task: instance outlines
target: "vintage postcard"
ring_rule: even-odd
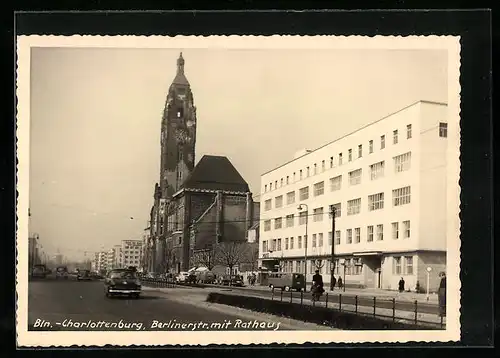
[[[460,83],[460,38],[449,36],[382,37],[284,36],[142,37],[138,36],[22,36],[17,39],[17,263],[17,344],[24,347],[272,344],[277,343],[442,342],[460,340]]]

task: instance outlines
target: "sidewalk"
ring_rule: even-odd
[[[383,299],[390,299],[394,298],[398,301],[412,302],[416,301],[420,303],[438,304],[438,298],[436,294],[429,294],[429,300],[426,299],[426,294],[420,294],[413,292],[404,292],[400,293],[397,291],[378,289],[372,289],[368,288],[364,289],[352,288],[346,288],[345,292],[337,287],[331,292],[327,284],[325,287],[325,292],[336,295],[341,294],[347,296],[352,296],[375,297]],[[233,289],[248,290],[271,291],[269,287],[260,285],[239,287],[231,286],[232,290]],[[275,292],[279,292],[279,290],[275,290]]]

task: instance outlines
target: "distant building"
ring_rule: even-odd
[[[106,252],[96,252],[94,258],[92,265],[94,269],[95,272],[106,272],[108,269],[108,258],[107,260],[108,253]]]
[[[30,237],[29,236],[28,246],[29,258],[28,263],[29,261],[29,267],[32,268],[33,266],[41,263],[40,253],[38,241],[38,236],[35,234]]]
[[[114,253],[114,259],[113,264],[114,262],[114,267],[118,268],[122,268],[123,266],[123,258],[122,245],[116,245],[113,247]]]
[[[112,269],[117,268],[116,261],[115,249],[111,249],[107,251],[106,259],[107,261],[106,266],[107,270],[111,270]]]
[[[56,254],[54,257],[54,262],[56,266],[60,266],[63,265],[63,255],[61,254]]]
[[[142,248],[142,240],[122,240],[121,246],[120,250],[121,250],[122,257],[120,266],[125,268],[130,266],[134,266],[138,268],[140,266],[143,249]]]
[[[142,241],[141,254],[140,259],[139,270],[142,272],[146,272],[148,268],[147,269],[147,265],[148,259],[147,260],[148,250],[149,232],[149,227],[143,234]]]
[[[122,245],[115,245],[114,247],[110,249],[107,253],[107,270],[115,269],[118,268],[122,268],[123,264],[123,262]]]
[[[98,271],[97,264],[97,260],[94,258],[91,260],[90,269],[92,272],[96,272]]]

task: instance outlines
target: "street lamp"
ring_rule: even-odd
[[[330,271],[331,269],[330,286],[330,290],[333,291],[334,289],[335,264],[335,224],[336,210],[335,206],[331,205],[332,229],[332,240],[331,245],[332,243],[331,254],[331,264]]]
[[[432,270],[432,268],[431,267],[427,267],[426,271],[427,274],[426,297],[427,302],[429,299],[429,294],[430,278],[430,273]]]
[[[297,209],[300,211],[302,211],[305,206],[306,213],[305,218],[306,216],[305,229],[305,235],[304,240],[305,248],[305,252],[304,256],[305,262],[304,268],[305,272],[305,280],[307,285],[307,257],[308,237],[308,205],[306,204],[300,204]],[[299,215],[299,219],[300,221],[300,217]]]
[[[344,292],[345,292],[346,284],[346,265],[345,261],[342,263],[343,267],[343,283],[342,287]]]

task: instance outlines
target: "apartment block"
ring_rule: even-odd
[[[319,269],[325,282],[329,282],[332,262],[332,243],[334,242],[335,277],[341,277],[349,285],[373,288],[396,289],[401,276],[405,279],[406,287],[413,290],[418,282],[421,288],[426,288],[427,267],[432,267],[430,290],[437,289],[439,272],[446,269],[447,167],[447,104],[419,101],[356,131],[314,150],[302,150],[292,160],[266,173],[261,176],[261,192],[259,264],[262,269],[306,273],[305,261],[307,255],[307,281],[311,281],[315,270]],[[332,232],[332,206],[336,209],[335,232]]]
[[[143,248],[142,240],[122,240],[120,251],[121,252],[120,261],[120,266],[125,267],[134,266],[138,268],[142,262]]]

